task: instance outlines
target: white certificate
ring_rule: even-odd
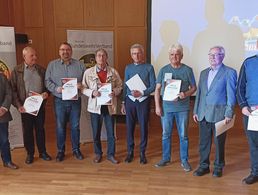
[[[131,91],[134,90],[143,91],[147,89],[145,85],[142,80],[138,74],[135,75],[128,80],[127,79],[126,84]]]
[[[254,110],[251,114],[252,115],[249,115],[248,119],[248,123],[247,130],[254,131],[258,131],[258,109]]]
[[[227,124],[225,124],[225,119],[216,123],[215,122],[216,136],[218,136],[220,135],[229,129],[233,127],[235,120],[235,115],[234,115],[232,120]]]
[[[41,105],[43,101],[43,99],[41,95],[35,92],[31,91],[30,94],[31,95],[27,98],[26,99],[23,106],[26,112],[27,113],[32,115],[37,116],[38,113],[40,109]]]
[[[180,92],[181,84],[181,80],[169,79],[165,82],[165,88],[163,96],[163,100],[168,101],[172,101],[176,99],[177,98],[178,98]]]
[[[78,98],[77,80],[77,79],[78,78],[62,78],[61,80],[63,85],[62,88],[62,100],[77,100]]]
[[[101,96],[97,97],[97,105],[111,105],[112,103],[112,98],[109,96],[112,92],[112,87],[111,83],[101,83],[101,85],[98,90],[101,94]]]

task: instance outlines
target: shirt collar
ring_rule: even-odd
[[[137,66],[137,65],[144,64],[144,61],[137,63],[133,62],[133,64]]]
[[[102,71],[107,72],[107,67],[106,65],[104,69],[99,68],[97,64],[97,68],[96,69],[98,74],[101,70]]]
[[[223,65],[221,64],[219,65],[218,65],[213,69],[211,66],[209,70],[216,71],[220,70],[218,69]]]
[[[29,69],[34,70],[35,69],[35,65],[30,66],[24,62],[25,68],[25,69]]]
[[[60,60],[62,65],[64,64],[64,62],[61,58]],[[69,66],[71,63],[72,59],[69,60]]]

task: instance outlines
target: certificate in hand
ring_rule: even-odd
[[[180,92],[181,84],[181,80],[170,79],[166,79],[168,80],[165,83],[165,88],[163,96],[163,100],[167,101],[171,101],[175,100],[178,96]]]
[[[135,75],[128,80],[127,79],[126,84],[131,91],[134,90],[143,91],[147,89],[145,85],[142,80],[138,74]]]
[[[100,85],[98,90],[101,94],[101,96],[97,97],[97,105],[111,105],[112,103],[112,98],[109,96],[112,92],[112,87],[111,83],[101,83],[101,85]]]
[[[216,123],[215,122],[216,136],[222,135],[221,134],[223,133],[232,127],[233,127],[235,119],[235,115],[234,115],[232,120],[227,124],[225,124],[225,119]]]
[[[258,109],[254,110],[251,114],[250,116],[249,114],[248,121],[248,125],[247,130],[254,131],[258,131]]]
[[[35,93],[37,92],[30,91],[30,96],[27,98],[26,99],[23,106],[25,109],[26,113],[36,116],[37,116],[38,113],[40,109],[41,105],[43,101],[43,99],[41,95],[42,94]]]
[[[77,100],[78,98],[77,80],[77,79],[78,78],[62,78],[61,81],[63,85],[62,88],[62,100]]]

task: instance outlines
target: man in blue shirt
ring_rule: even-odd
[[[196,91],[196,87],[194,75],[192,69],[188,66],[180,62],[182,61],[183,55],[183,48],[181,44],[175,44],[169,47],[169,56],[170,64],[165,65],[160,71],[156,81],[155,98],[155,110],[157,115],[161,117],[162,127],[163,131],[162,136],[162,160],[155,165],[157,167],[161,167],[165,166],[169,164],[171,160],[171,139],[173,124],[174,119],[175,119],[178,131],[180,142],[180,153],[181,165],[186,172],[191,171],[191,167],[188,161],[188,127],[190,104],[190,96]],[[181,80],[181,85],[179,93],[177,98],[172,101],[168,101],[164,100],[164,94],[166,83],[174,80]],[[161,102],[160,95],[162,95],[162,105]]]
[[[147,144],[148,134],[148,126],[150,107],[150,94],[154,91],[155,87],[155,80],[156,80],[153,66],[150,64],[144,62],[144,50],[142,45],[138,44],[132,45],[130,50],[132,59],[133,59],[133,63],[126,66],[124,80],[126,83],[129,79],[138,74],[140,78],[145,85],[146,89],[141,91],[140,90],[132,89],[130,90],[126,84],[124,84],[124,98],[122,104],[121,112],[126,115],[127,139],[127,148],[128,154],[125,160],[126,164],[132,162],[134,155],[134,132],[137,119],[140,126],[141,135],[140,148],[140,164],[146,164],[147,160],[145,154]]]
[[[257,78],[258,72],[258,54],[246,59],[243,64],[241,68],[237,88],[237,97],[238,103],[242,110],[244,125],[244,127],[248,141],[249,145],[251,162],[251,172],[249,176],[243,179],[243,183],[248,184],[252,184],[258,181],[258,132],[247,128],[248,122],[249,117],[253,111],[257,112],[258,106],[258,76]]]
[[[65,156],[66,126],[68,122],[70,123],[71,135],[72,149],[74,157],[79,160],[83,160],[83,156],[80,151],[80,130],[79,126],[80,122],[81,104],[80,92],[77,100],[62,100],[62,78],[77,78],[77,88],[81,90],[82,86],[81,81],[82,83],[83,74],[86,68],[86,67],[77,60],[72,58],[72,46],[68,43],[65,42],[60,45],[59,51],[60,59],[54,60],[49,63],[46,72],[45,79],[45,83],[48,90],[53,94],[54,98],[54,105],[56,120],[56,128],[57,144],[58,152],[56,157],[56,161],[59,162],[63,161]]]

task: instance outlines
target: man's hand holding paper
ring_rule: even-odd
[[[248,117],[248,125],[247,130],[254,131],[258,131],[258,109],[257,109],[253,111],[252,111],[250,115]]]
[[[169,79],[167,79],[166,82],[163,98],[163,100],[168,101],[173,101],[177,100],[177,99],[179,96],[181,85],[181,80]]]

